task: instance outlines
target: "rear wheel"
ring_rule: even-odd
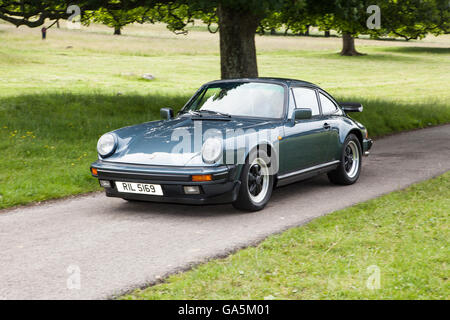
[[[328,177],[331,182],[336,184],[345,185],[350,185],[354,183],[358,180],[360,174],[361,168],[361,160],[362,156],[361,145],[358,138],[354,134],[350,134],[346,139],[343,146],[340,165],[337,169],[328,173]]]
[[[270,159],[264,151],[260,150],[261,151],[256,151],[249,156],[247,163],[243,166],[241,174],[241,184],[237,200],[233,204],[234,207],[241,210],[252,211],[257,211],[263,209],[268,202],[272,194],[274,178],[270,173],[270,166],[271,164]]]

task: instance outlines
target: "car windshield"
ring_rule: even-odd
[[[271,118],[281,118],[283,114],[284,102],[284,87],[281,85],[268,83],[252,82],[226,82],[209,85],[199,92],[187,107],[183,109],[183,112],[208,113],[220,115],[245,116]]]

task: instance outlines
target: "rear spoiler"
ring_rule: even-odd
[[[343,103],[339,103],[339,104],[344,111],[347,112],[362,112],[363,110],[363,106],[361,103],[347,102],[341,102]]]

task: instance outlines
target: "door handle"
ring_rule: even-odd
[[[324,123],[323,127],[328,130],[329,129],[331,128],[330,124],[326,123]]]

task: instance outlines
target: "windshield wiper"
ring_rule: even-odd
[[[202,116],[198,111],[194,110],[187,110],[189,111],[184,111],[180,113],[183,114],[188,114],[198,116],[202,117],[200,116]]]
[[[201,113],[205,113],[217,115],[230,118],[232,116],[229,114],[220,112],[211,110],[203,109],[202,110],[198,110],[195,112]]]

